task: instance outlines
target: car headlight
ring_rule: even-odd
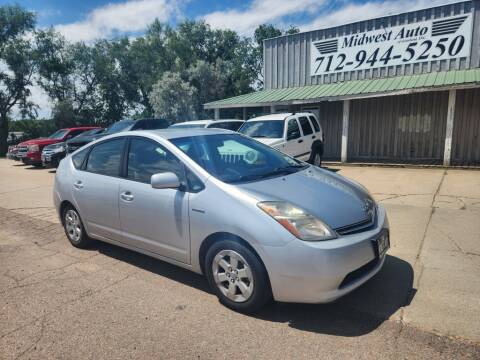
[[[279,201],[268,201],[264,202],[260,202],[256,205],[273,218],[287,230],[299,239],[306,241],[315,241],[332,239],[336,237],[335,233],[321,220],[309,214],[303,210],[287,202]]]
[[[39,146],[36,144],[32,144],[34,145],[28,145],[28,151],[31,152],[39,152]]]
[[[54,147],[52,150],[56,153],[62,152],[65,151],[65,146],[63,145],[59,145],[61,146]]]

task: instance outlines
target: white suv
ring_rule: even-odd
[[[304,161],[308,161],[317,166],[321,166],[324,144],[323,131],[316,117],[312,113],[304,112],[299,113],[281,113],[268,115],[250,119],[242,125],[238,131],[259,141],[275,148],[289,155]]]

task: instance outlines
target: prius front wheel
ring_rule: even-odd
[[[235,241],[229,240],[225,240],[214,243],[207,252],[205,267],[207,277],[210,284],[222,303],[226,306],[236,311],[247,313],[253,312],[259,309],[267,303],[272,297],[267,273],[263,265],[256,255],[250,249]]]

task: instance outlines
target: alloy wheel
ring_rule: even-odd
[[[67,234],[70,240],[75,243],[80,241],[82,235],[82,231],[81,222],[79,216],[76,211],[72,210],[74,209],[70,209],[66,211],[65,216],[65,227],[67,231]]]
[[[213,278],[218,288],[222,294],[232,301],[239,303],[247,301],[252,296],[254,287],[254,281],[250,266],[244,258],[238,253],[232,250],[222,250],[217,254],[213,260],[212,265]]]

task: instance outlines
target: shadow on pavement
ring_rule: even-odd
[[[325,167],[327,166],[322,166],[323,169],[333,172],[337,172],[341,170],[340,169]]]
[[[401,307],[409,304],[415,292],[412,288],[414,272],[410,264],[394,256],[387,256],[384,266],[380,272],[373,278],[356,290],[332,303],[326,304],[296,304],[276,303],[265,309],[256,316],[265,320],[279,322],[287,322],[291,327],[301,330],[325,334],[349,337],[360,336],[368,333],[374,330],[379,326]]]
[[[369,333],[378,327],[402,306],[408,306],[416,291],[412,289],[414,272],[410,264],[394,256],[387,256],[384,266],[376,276],[351,293],[331,304],[301,304],[273,303],[268,305],[259,312],[251,316],[266,321],[287,323],[293,328],[305,331],[347,337],[361,336]],[[116,246],[101,242],[97,242],[90,249],[140,268],[205,292],[212,293],[206,280],[203,276],[153,258]]]
[[[29,166],[24,168],[27,170],[42,170],[46,169],[42,166]]]

